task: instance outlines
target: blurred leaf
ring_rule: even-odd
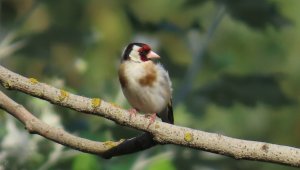
[[[74,160],[73,159],[72,170],[100,170],[103,168],[100,165],[98,160],[96,156],[95,155],[87,154],[78,154],[80,155],[76,156]]]
[[[153,22],[141,20],[137,17],[129,7],[128,7],[124,9],[130,22],[134,25],[134,29],[137,31],[154,32],[164,30],[172,32],[182,33],[183,29],[182,31],[179,27],[172,23],[165,20],[160,21],[155,23]]]
[[[270,2],[266,0],[250,0],[252,1],[246,0],[215,0],[220,3],[225,3],[228,9],[228,11],[231,15],[234,18],[241,21],[254,28],[261,29],[265,28],[268,24],[269,24],[275,27],[275,28],[279,28],[286,25],[290,23],[290,21],[279,12],[278,7],[274,2]]]
[[[258,75],[254,74],[252,75],[240,76],[227,74],[223,76],[218,80],[211,83],[205,86],[200,90],[198,92],[200,96],[208,98],[211,101],[224,106],[232,106],[235,102],[239,102],[244,104],[248,106],[253,106],[260,102],[262,102],[274,106],[283,106],[292,103],[292,100],[288,99],[281,89],[279,85],[278,81],[275,76],[271,75]]]
[[[167,159],[161,159],[155,162],[151,163],[149,167],[148,166],[147,170],[176,170],[176,169],[172,163],[171,160],[170,160],[166,158]]]
[[[198,5],[202,5],[203,3],[207,1],[208,0],[186,0],[184,4],[184,6],[189,7],[194,7]]]
[[[0,16],[1,26],[6,26],[12,24],[16,19],[17,14],[17,10],[14,5],[14,2],[10,0],[4,0],[0,2],[1,4],[1,12],[0,10],[1,14]]]

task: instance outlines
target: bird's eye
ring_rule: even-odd
[[[141,55],[141,60],[144,61],[148,61],[149,59],[148,60],[147,55],[151,50],[151,49],[148,45],[144,45],[138,50],[139,52],[140,57]]]
[[[150,51],[143,50],[141,51],[140,52],[141,57],[142,56],[146,56],[149,52]]]
[[[150,52],[151,48],[147,45],[143,45],[139,50],[140,55],[146,55]]]

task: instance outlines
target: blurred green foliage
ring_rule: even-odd
[[[97,160],[96,156],[88,154],[81,154],[77,155],[74,159],[72,169],[75,170],[92,169],[101,169],[101,167],[98,160]]]
[[[233,137],[300,147],[300,106],[300,57],[300,20],[299,13],[300,1],[294,0],[281,1],[277,0],[188,0],[116,1],[94,0],[59,0],[1,0],[0,5],[0,61],[2,65],[16,72],[87,97],[99,97],[127,108],[129,107],[120,90],[117,74],[117,69],[121,53],[125,45],[133,41],[139,41],[151,44],[162,57],[161,61],[168,70],[173,82],[174,94],[177,104],[174,108],[175,116],[175,124],[222,134]],[[107,169],[111,170],[122,169],[143,169],[147,170],[158,169],[171,170],[178,169],[233,169],[286,170],[294,168],[267,163],[248,161],[238,161],[222,156],[175,146],[159,146],[143,152],[106,160],[93,155],[75,152],[68,148],[61,148],[47,140],[26,134],[19,123],[10,124],[11,119],[4,112],[0,112],[0,168],[13,169]],[[141,132],[118,126],[110,121],[78,113],[37,100],[29,96],[16,92],[8,92],[1,88],[13,98],[25,106],[43,120],[56,126],[62,126],[70,132],[89,139],[102,141],[133,137]],[[9,144],[11,134],[20,134],[24,137],[11,139],[21,141],[18,145],[26,147],[28,154],[20,155]],[[196,66],[190,80],[185,78],[192,63]],[[181,91],[186,83],[192,88],[181,95]],[[220,21],[215,18],[222,9],[226,9],[220,16]],[[200,48],[204,49],[203,53],[196,52]],[[15,125],[19,131],[11,131]]]

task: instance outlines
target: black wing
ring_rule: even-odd
[[[166,108],[167,109],[162,110],[164,111],[157,115],[162,119],[162,121],[167,123],[174,124],[173,110],[172,105],[172,99],[170,99],[170,100]]]

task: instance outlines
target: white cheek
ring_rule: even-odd
[[[137,62],[141,62],[140,56],[138,50],[139,52],[140,47],[135,45],[134,45],[131,52],[130,52],[129,56],[131,59],[132,60]]]
[[[139,53],[138,52],[133,50],[129,55],[130,59],[134,61],[138,62],[142,61],[140,59]]]

